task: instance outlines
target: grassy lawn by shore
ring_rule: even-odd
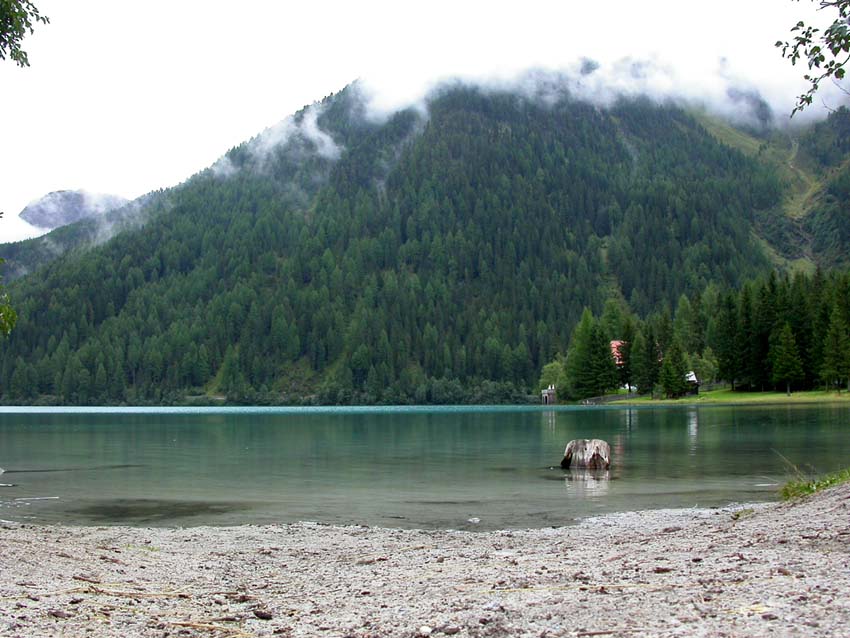
[[[658,405],[729,404],[787,404],[824,403],[850,403],[850,393],[845,391],[841,392],[819,390],[794,392],[790,396],[783,392],[740,392],[727,389],[720,389],[675,399],[651,399],[650,397],[610,402],[609,405]]]

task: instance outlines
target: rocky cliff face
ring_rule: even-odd
[[[52,192],[26,206],[19,216],[30,224],[43,228],[53,229],[69,224],[84,218],[97,216],[124,205],[128,201],[120,196],[89,193],[81,190],[63,190]]]

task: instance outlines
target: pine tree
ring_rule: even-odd
[[[659,377],[660,369],[658,349],[651,326],[646,326],[646,335],[639,330],[635,337],[631,355],[634,381],[640,394],[648,394],[652,392]]]
[[[734,390],[736,380],[740,375],[740,366],[737,348],[737,337],[738,313],[733,292],[728,292],[719,304],[715,327],[716,340],[713,348],[717,352],[718,370],[718,376],[722,379],[728,381]]]
[[[571,392],[575,398],[581,399],[600,395],[617,386],[617,373],[609,342],[602,328],[594,318],[590,310],[585,307],[580,321],[574,330],[567,359],[566,372]]]
[[[736,353],[741,382],[752,390],[756,385],[761,375],[763,364],[759,356],[758,339],[755,328],[753,314],[752,291],[749,284],[745,284],[739,295],[738,314],[738,323],[736,337]]]
[[[594,374],[590,363],[592,356],[592,346],[594,326],[593,315],[589,309],[585,308],[572,334],[566,364],[566,375],[570,393],[577,399],[581,399],[593,396],[595,387]]]
[[[685,295],[681,295],[678,301],[673,323],[673,330],[674,338],[677,339],[686,353],[696,354],[702,352],[702,341],[701,326],[698,313]]]
[[[790,396],[792,383],[800,381],[804,378],[802,362],[790,324],[786,322],[780,330],[772,335],[769,355],[772,366],[772,379],[774,383],[785,383],[786,393]]]
[[[674,398],[683,395],[687,390],[687,383],[686,379],[687,371],[685,358],[681,347],[677,339],[673,339],[672,343],[665,353],[659,377],[659,382],[668,398]]]
[[[594,379],[594,394],[601,395],[616,388],[618,384],[618,372],[611,348],[610,342],[601,326],[598,322],[594,327],[592,335],[591,351],[592,357],[591,362]]]
[[[220,389],[225,392],[228,396],[238,396],[244,391],[245,385],[245,378],[239,366],[237,348],[233,346],[229,346],[222,362],[220,373]]]
[[[103,401],[107,395],[108,385],[108,379],[105,367],[103,363],[99,362],[95,373],[93,389],[93,398],[99,401]]]
[[[848,336],[848,328],[836,306],[831,313],[828,329],[823,341],[823,361],[820,371],[821,378],[827,386],[837,385],[840,393],[841,383],[846,380],[850,388],[850,336]]]

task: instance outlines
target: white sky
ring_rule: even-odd
[[[27,203],[53,190],[78,188],[132,198],[158,188],[174,185],[214,162],[224,151],[359,77],[377,89],[380,106],[397,106],[420,95],[424,86],[443,76],[504,77],[531,66],[555,69],[571,66],[583,55],[610,64],[626,56],[653,59],[670,70],[664,90],[712,96],[725,89],[717,82],[718,73],[754,84],[784,115],[804,87],[801,68],[792,68],[773,46],[799,18],[823,22],[829,16],[816,14],[812,3],[787,0],[651,0],[479,2],[457,0],[354,2],[229,0],[34,0],[50,21],[23,42],[32,66],[22,69],[7,60],[0,63],[0,211],[0,242],[18,240],[34,231],[16,216]]]

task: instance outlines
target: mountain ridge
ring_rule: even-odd
[[[30,224],[42,228],[53,229],[87,218],[103,214],[127,204],[128,200],[117,195],[96,194],[81,190],[61,190],[53,191],[29,204],[19,213],[19,217]]]
[[[178,187],[156,195],[144,222],[89,250],[74,250],[9,287],[20,307],[20,323],[0,356],[0,390],[5,400],[32,400],[41,396],[57,402],[174,402],[191,395],[289,402],[518,400],[535,384],[540,367],[565,347],[584,306],[600,312],[607,299],[618,298],[642,316],[713,285],[733,286],[772,268],[754,233],[760,220],[780,215],[784,189],[770,163],[720,143],[685,109],[644,99],[622,100],[604,109],[563,95],[545,104],[517,93],[453,86],[433,96],[426,116],[410,108],[377,122],[363,116],[363,103],[352,86],[298,113],[283,129],[282,143],[261,147],[251,140],[228,151],[225,162],[197,174]]]

